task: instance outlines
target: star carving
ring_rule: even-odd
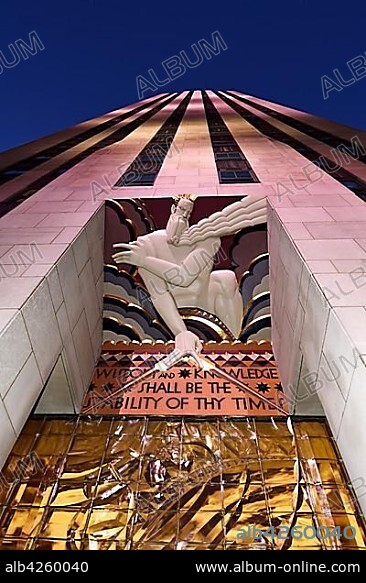
[[[104,388],[107,393],[109,393],[113,392],[114,386],[116,386],[112,383],[108,383],[104,385]]]
[[[269,392],[270,388],[268,384],[266,383],[260,382],[262,383],[257,383],[256,388],[257,389],[259,393],[265,394],[265,393]]]

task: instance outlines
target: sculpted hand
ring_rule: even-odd
[[[175,336],[175,349],[185,353],[188,352],[193,352],[199,354],[202,350],[202,344],[198,336],[193,333],[189,331],[184,331]]]
[[[196,367],[200,369],[202,366],[201,360],[199,355],[203,347],[201,341],[196,335],[189,331],[185,331],[175,335],[175,346],[174,350],[156,364],[158,370],[166,371],[167,370],[178,363],[183,359],[187,360]]]
[[[178,245],[179,241],[179,237],[178,236],[174,236],[166,241],[169,242],[167,243],[174,245]]]
[[[112,245],[115,249],[123,249],[123,250],[112,255],[112,259],[117,263],[124,263],[137,266],[138,267],[143,267],[145,255],[143,249],[143,245],[138,241],[130,243],[124,243]]]

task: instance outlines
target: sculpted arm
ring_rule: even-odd
[[[143,269],[160,278],[169,284],[181,287],[189,287],[202,271],[212,260],[218,250],[220,245],[220,240],[211,238],[201,242],[200,248],[191,251],[185,259],[179,265],[175,263],[148,255],[145,255],[143,248],[138,241],[128,244],[115,245],[124,250],[117,253],[112,258],[118,263],[127,263],[135,265]]]
[[[179,312],[173,297],[167,288],[167,284],[159,277],[143,269],[139,270],[142,278],[150,295],[155,308],[172,332],[175,338],[175,349],[183,352],[187,350],[196,352],[200,352],[202,348],[202,344],[197,336],[188,330]]]
[[[187,330],[183,320],[180,315],[174,299],[170,293],[165,282],[160,278],[153,275],[142,267],[139,271],[142,279],[149,293],[155,308],[175,336],[178,334]]]

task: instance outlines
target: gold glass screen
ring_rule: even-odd
[[[213,549],[229,550],[248,549],[268,550],[317,549],[365,549],[364,527],[341,461],[325,423],[321,421],[294,421],[292,427],[282,420],[245,419],[141,418],[63,418],[37,417],[27,422],[1,474],[0,505],[0,549],[84,549],[119,550],[164,549],[168,550]],[[280,539],[280,526],[297,527],[316,532],[320,525],[331,530],[338,526],[343,536]],[[239,533],[251,526],[265,530],[273,526],[274,537],[252,535],[242,538]]]

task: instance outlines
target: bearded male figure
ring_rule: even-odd
[[[130,244],[118,244],[113,247],[123,249],[112,256],[116,263],[125,263],[137,266],[141,277],[150,295],[155,308],[174,335],[176,350],[200,352],[202,346],[199,338],[187,329],[184,321],[179,312],[179,308],[196,307],[211,313],[218,317],[228,328],[237,339],[240,334],[243,308],[235,273],[229,270],[213,270],[215,256],[221,246],[221,236],[234,234],[244,227],[266,222],[266,199],[262,197],[247,197],[202,220],[190,228],[189,220],[194,205],[195,195],[181,195],[175,198],[166,228],[142,236]]]

